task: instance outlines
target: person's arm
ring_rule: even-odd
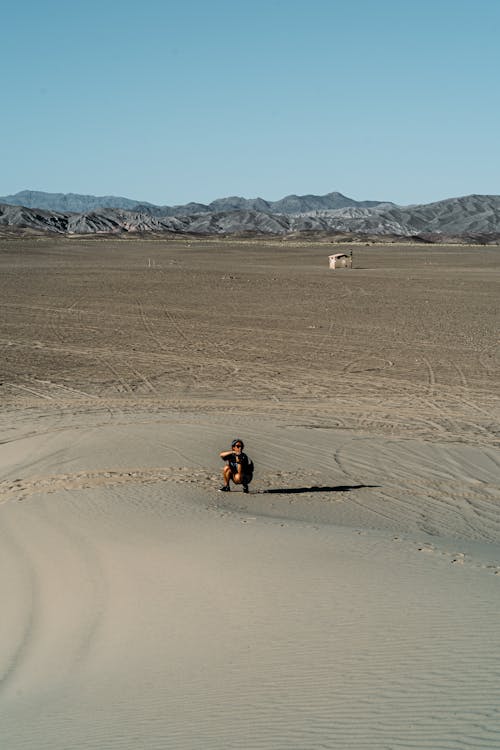
[[[235,462],[243,467],[245,467],[248,463],[248,458],[245,453],[241,452],[239,454],[235,454]]]
[[[234,452],[231,450],[227,451],[224,451],[220,453],[220,457],[224,460],[226,460],[230,458]]]

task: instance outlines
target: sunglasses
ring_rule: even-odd
[[[233,446],[236,448],[241,448],[243,447],[242,444],[238,443]]]

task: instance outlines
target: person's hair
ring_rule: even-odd
[[[237,443],[241,443],[242,449],[244,446],[244,444],[242,440],[240,439],[236,439],[232,441],[231,446],[233,449]]]

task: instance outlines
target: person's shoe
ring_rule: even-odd
[[[228,485],[224,485],[220,487],[218,491],[224,492],[228,492],[230,491],[230,487]]]
[[[247,484],[243,484],[243,491],[246,495],[247,493],[248,495],[249,489]]]

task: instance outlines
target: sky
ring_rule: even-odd
[[[336,190],[356,200],[389,200],[400,204],[425,203],[466,194],[500,194],[500,0],[158,0],[28,0],[6,3],[2,12],[0,152],[0,196],[26,189],[99,195],[118,195],[162,205],[202,202],[235,195],[276,200],[290,194],[325,194]]]

